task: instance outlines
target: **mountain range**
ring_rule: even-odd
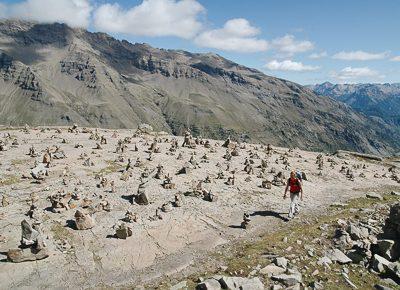
[[[323,96],[328,96],[345,103],[351,106],[355,110],[371,117],[379,118],[387,123],[400,129],[400,83],[388,84],[334,84],[327,82],[311,86],[307,86],[317,94]]]
[[[398,153],[400,146],[400,133],[389,124],[378,118],[373,118],[355,111],[350,106],[326,96],[318,96],[310,89],[289,81],[265,75],[260,71],[243,66],[211,53],[202,54],[176,50],[157,49],[145,44],[133,44],[123,40],[118,40],[104,33],[93,33],[83,29],[73,29],[64,24],[43,24],[12,20],[0,21],[0,125],[70,125],[75,123],[81,126],[112,128],[134,128],[141,123],[148,123],[156,129],[180,135],[189,127],[195,135],[219,139],[230,136],[236,140],[259,142],[289,147],[298,147],[311,150],[328,150],[345,149],[383,154]]]

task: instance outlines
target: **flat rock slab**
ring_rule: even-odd
[[[367,192],[366,197],[372,199],[383,200],[383,198],[380,194],[374,193],[368,193]]]
[[[328,257],[331,261],[335,262],[335,261],[339,263],[340,264],[347,264],[352,262],[352,260],[348,257],[341,251],[338,249],[334,249],[326,252],[326,257]]]
[[[279,275],[275,275],[271,277],[272,279],[272,280],[280,282],[289,287],[292,286],[297,285],[297,284],[302,282],[302,275],[300,274],[281,274]]]
[[[33,261],[41,260],[46,258],[50,256],[47,249],[45,248],[38,251],[31,250],[30,248],[26,249],[12,249],[7,252],[7,259],[11,262],[17,263]]]
[[[273,264],[270,264],[260,270],[259,273],[267,276],[270,277],[277,275],[283,274],[285,271],[285,269],[281,267],[277,266]]]

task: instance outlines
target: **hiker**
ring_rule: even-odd
[[[292,219],[296,213],[297,215],[299,211],[298,199],[299,199],[299,194],[301,194],[300,199],[303,200],[303,191],[301,181],[297,178],[296,174],[297,173],[293,171],[290,173],[290,177],[287,182],[286,189],[285,187],[284,200],[285,198],[286,200],[288,188],[290,192],[290,197],[291,201],[289,213],[288,218]]]

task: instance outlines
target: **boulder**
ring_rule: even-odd
[[[373,287],[377,290],[392,290],[394,289],[383,285],[377,284]]]
[[[292,286],[296,285],[302,282],[302,275],[299,273],[295,274],[285,274],[275,275],[271,277],[272,280],[280,282],[289,287]]]
[[[94,220],[89,214],[85,214],[79,210],[78,209],[75,213],[75,221],[76,229],[81,230],[85,230],[93,228],[95,224]]]
[[[384,273],[388,267],[388,265],[391,263],[388,260],[376,254],[375,254],[372,259],[371,261],[372,265],[372,269],[379,273]]]
[[[148,205],[149,203],[149,199],[147,194],[145,193],[147,192],[142,192],[138,194],[135,198],[135,202],[140,205]]]
[[[23,220],[21,223],[21,228],[22,232],[21,239],[21,244],[24,246],[30,246],[36,244],[38,240],[40,235],[38,231],[33,228],[32,227],[26,220]]]
[[[138,127],[138,131],[142,132],[140,133],[151,134],[149,133],[153,132],[153,127],[150,125],[145,123],[141,123]]]
[[[183,290],[188,289],[187,285],[187,281],[182,281],[170,287],[170,290]]]
[[[200,283],[196,286],[196,290],[218,290],[222,289],[220,284],[216,279],[210,278]]]
[[[132,236],[132,229],[129,227],[125,225],[127,224],[122,223],[116,227],[116,234],[115,234],[117,238],[122,239],[126,239],[128,237]]]
[[[345,264],[350,263],[353,261],[348,257],[341,251],[337,249],[333,249],[326,252],[326,257],[335,262],[335,261],[339,263],[340,264]]]
[[[390,207],[390,211],[389,216],[386,220],[384,228],[384,234],[386,238],[395,239],[395,240],[400,239],[400,203],[396,203]]]
[[[274,259],[274,264],[279,267],[286,268],[287,268],[288,262],[288,260],[286,258],[282,257],[278,257]]]
[[[354,240],[358,240],[366,238],[369,236],[369,231],[367,228],[354,225],[355,224],[349,224],[348,228],[347,226],[347,231],[352,239]]]
[[[349,251],[348,251],[346,255],[352,260],[352,262],[357,264],[364,261],[367,261],[370,256],[365,250],[358,248],[356,249],[352,249]]]
[[[265,275],[269,277],[271,277],[275,275],[279,275],[284,273],[285,271],[285,269],[281,267],[277,266],[273,264],[270,264],[260,270],[259,273]]]
[[[377,243],[378,251],[380,255],[389,260],[395,259],[399,256],[396,248],[395,241],[393,240],[385,239],[381,239],[383,240],[378,240]]]
[[[17,263],[19,263],[29,261],[35,261],[44,259],[50,256],[49,255],[47,248],[36,249],[34,248],[28,248],[26,249],[10,249],[7,253],[7,259],[12,262]]]
[[[389,263],[387,267],[387,271],[392,277],[396,282],[396,283],[400,284],[400,262],[395,262],[393,263]]]
[[[383,200],[383,198],[380,194],[376,193],[368,193],[367,192],[366,197],[372,199]]]
[[[317,262],[318,265],[320,266],[332,264],[332,260],[329,257],[325,256],[320,258],[319,258]]]
[[[225,276],[220,278],[219,282],[223,289],[228,289],[255,290],[264,290],[264,286],[261,281],[258,277],[253,278],[233,277],[225,277]]]
[[[48,170],[43,163],[39,163],[37,166],[32,169],[31,170],[31,175],[34,179],[39,180],[43,180],[44,176],[47,176],[48,174]]]

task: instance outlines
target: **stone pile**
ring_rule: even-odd
[[[21,242],[21,247],[17,249],[10,249],[7,253],[7,259],[12,262],[17,263],[31,261],[41,260],[49,257],[49,252],[45,244],[41,235],[38,230],[33,227],[24,219],[21,223],[21,229],[22,233]]]

